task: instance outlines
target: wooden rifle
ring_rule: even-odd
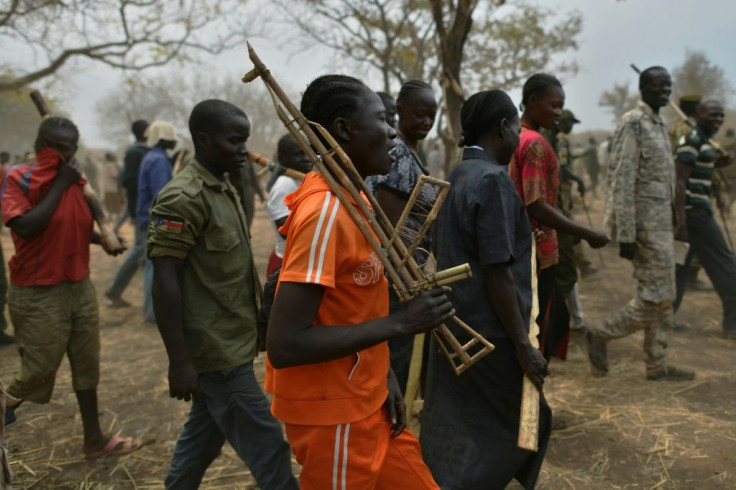
[[[255,67],[242,78],[244,83],[251,82],[260,77],[266,85],[278,116],[318,171],[319,171],[381,261],[401,301],[407,301],[422,291],[470,277],[470,266],[465,264],[425,276],[410,252],[414,245],[406,246],[401,237],[401,227],[392,225],[361,177],[348,156],[328,131],[320,125],[307,119],[291,101],[275,80],[248,42],[249,57]],[[453,317],[452,322],[471,339],[461,344],[445,324],[432,330],[440,349],[450,362],[455,373],[459,375],[493,350],[494,346],[457,317]],[[449,188],[449,183],[423,175],[416,186],[435,185],[440,191],[430,210],[422,229],[424,233],[436,216]],[[421,240],[421,236],[417,235],[414,242]],[[410,198],[407,208],[413,204]]]

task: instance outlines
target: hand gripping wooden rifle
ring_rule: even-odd
[[[106,217],[98,197],[87,180],[83,190],[84,197],[99,228],[102,248],[109,254],[116,255],[126,250],[126,247],[120,241],[114,231],[114,224],[109,220]],[[31,99],[43,120],[52,116],[47,106],[43,97],[38,90],[33,90],[30,95]],[[64,162],[73,165],[80,175],[84,177],[83,172],[76,161],[71,162]]]
[[[249,57],[255,67],[242,78],[243,82],[248,83],[260,77],[266,85],[278,116],[316,168],[322,175],[380,259],[401,301],[407,301],[423,291],[470,277],[469,265],[465,264],[431,274],[426,276],[411,255],[435,218],[449,188],[449,183],[422,175],[417,186],[434,185],[439,190],[437,199],[429,210],[425,221],[420,230],[415,230],[413,242],[407,246],[400,236],[402,223],[409,214],[408,210],[413,204],[411,198],[396,228],[392,225],[365,184],[348,156],[325,128],[318,124],[307,120],[285,94],[248,42]],[[462,345],[445,324],[441,325],[432,331],[441,350],[448,359],[455,373],[459,375],[494,349],[493,345],[457,317],[451,319],[470,339]],[[412,195],[416,197],[419,191],[415,189]],[[371,207],[365,202],[363,196],[368,199]]]
[[[732,253],[735,251],[728,224],[728,220],[722,208],[718,206],[729,248]],[[696,125],[692,124],[688,117],[672,99],[668,100],[669,105],[675,112],[682,121],[686,122],[691,129],[695,129]],[[721,168],[716,167],[715,169],[727,192],[731,192],[729,184]],[[722,148],[720,144],[711,138],[709,138],[708,142],[712,148],[724,155],[728,153]],[[631,63],[630,66],[636,73],[640,75],[641,71],[635,64]]]

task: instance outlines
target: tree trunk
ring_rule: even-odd
[[[445,146],[445,172],[448,172],[457,160],[457,143],[461,137],[460,116],[460,110],[465,99],[460,80],[460,74],[463,56],[463,51],[472,23],[472,14],[479,0],[458,0],[457,3],[446,0],[431,0],[432,13],[439,41],[439,50],[441,66],[441,81],[444,98],[444,108],[447,125],[446,132],[442,136]]]

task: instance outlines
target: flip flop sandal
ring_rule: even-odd
[[[112,436],[107,443],[102,449],[90,452],[85,454],[85,459],[93,459],[113,455],[123,455],[131,453],[141,448],[142,446],[142,441],[128,437],[124,438],[117,436]]]

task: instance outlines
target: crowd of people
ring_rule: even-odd
[[[121,295],[138,270],[144,269],[144,321],[157,326],[167,354],[169,395],[192,404],[173,453],[164,485],[173,489],[196,488],[227,440],[263,489],[305,488],[502,489],[515,478],[525,489],[535,486],[555,422],[542,390],[552,356],[565,359],[571,334],[584,335],[593,374],[604,377],[608,372],[607,343],[643,329],[647,381],[693,380],[695,372],[669,363],[666,342],[697,257],[723,303],[723,335],[736,339],[736,260],[714,216],[712,183],[717,169],[731,163],[730,148],[711,141],[725,119],[722,102],[698,99],[685,126],[671,140],[660,114],[673,89],[669,72],[656,65],[640,73],[640,103],[623,116],[605,151],[606,230],[597,230],[573,220],[576,200],[585,206],[586,181],[574,172],[574,160],[583,159],[593,193],[599,186],[599,152],[594,138],[584,149],[575,149],[568,138],[577,119],[566,107],[561,81],[549,74],[535,74],[524,83],[520,110],[503,90],[486,90],[467,97],[460,114],[462,156],[445,178],[452,185],[434,224],[413,255],[417,263],[443,269],[468,263],[471,278],[446,286],[429,287],[403,303],[385,273],[383,260],[346,208],[359,204],[342,198],[329,177],[314,169],[299,135],[286,134],[278,141],[277,166],[246,148],[252,126],[243,109],[221,100],[207,99],[193,107],[188,123],[195,154],[171,156],[178,139],[171,123],[137,120],[131,127],[136,142],[126,151],[121,179],[135,236],[119,271],[103,294],[115,309],[131,306]],[[51,116],[39,126],[34,160],[7,169],[2,190],[3,222],[10,228],[15,251],[9,262],[8,308],[21,361],[16,376],[2,393],[5,425],[14,421],[23,402],[46,403],[51,399],[57,369],[65,353],[69,359],[84,432],[83,454],[88,458],[131,453],[141,447],[141,440],[104,434],[99,424],[97,390],[100,368],[97,294],[89,276],[90,245],[98,244],[114,256],[95,230],[85,178],[75,158],[80,133],[69,119]],[[308,85],[300,101],[303,116],[325,128],[354,166],[353,185],[366,185],[392,225],[399,223],[408,203],[421,207],[431,196],[409,200],[421,176],[429,175],[420,144],[433,128],[439,104],[430,85],[417,79],[404,83],[396,99],[346,75],[324,75]],[[586,260],[582,241],[596,250],[614,239],[621,258],[633,262],[636,287],[632,301],[597,324],[585,323],[577,279],[599,272]],[[413,336],[434,329],[456,315],[496,347],[458,377],[430,335],[416,348]],[[266,204],[276,243],[268,261],[265,295],[254,264],[250,233],[255,194]],[[404,398],[413,348],[426,353],[420,381],[424,402],[420,438],[409,432]],[[524,376],[539,392],[537,452],[517,447]],[[253,163],[273,168],[265,199],[258,185]],[[264,387],[257,380],[252,362],[260,349],[267,353]],[[464,344],[468,333],[450,324],[451,332]],[[292,472],[290,452],[302,467],[297,481]],[[419,209],[405,225],[420,230]],[[538,347],[528,334],[533,323],[539,325]],[[0,316],[0,340],[9,337]],[[540,314],[531,318],[535,300]]]

